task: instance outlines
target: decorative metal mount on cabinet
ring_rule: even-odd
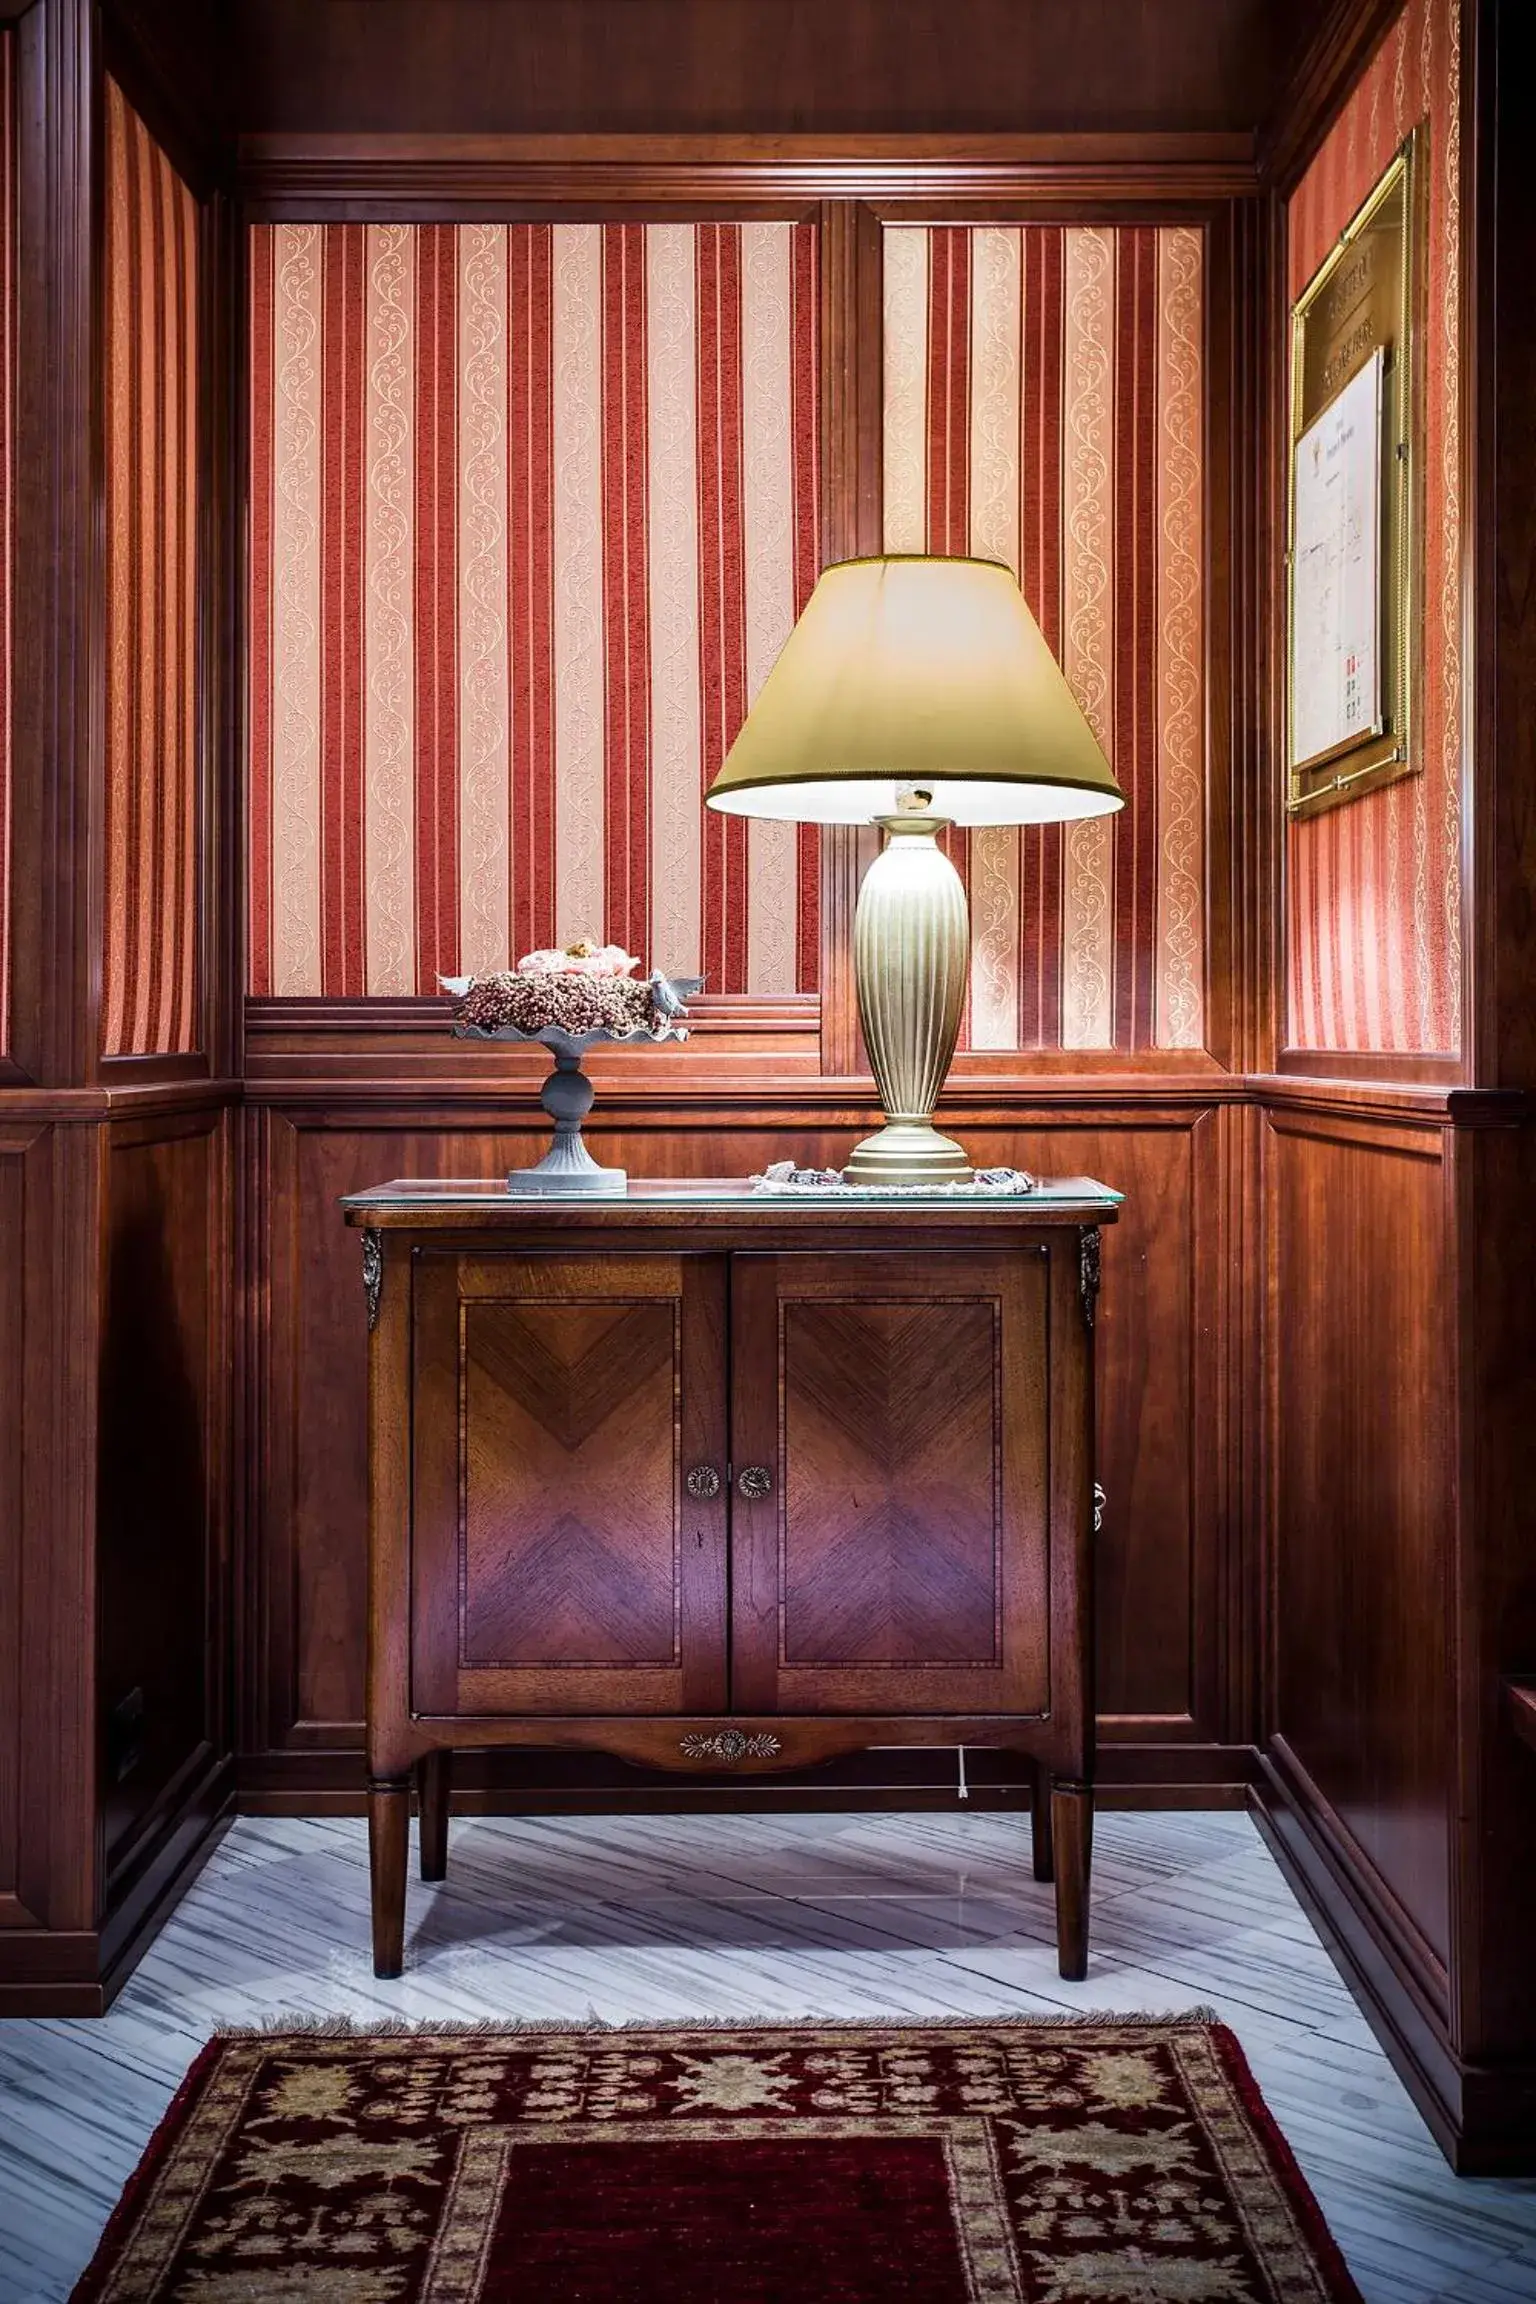
[[[377,1229],[367,1228],[361,1234],[362,1258],[362,1274],[367,1310],[367,1326],[370,1333],[374,1331],[378,1318],[383,1276],[383,1259],[381,1235]]]
[[[771,1733],[749,1733],[733,1729],[713,1733],[685,1735],[680,1741],[679,1750],[684,1758],[696,1761],[715,1761],[731,1764],[744,1759],[776,1757],[782,1749],[781,1740]]]
[[[1100,1283],[1101,1247],[1099,1229],[1096,1225],[1082,1228],[1079,1238],[1079,1270],[1080,1294],[1085,1324],[1090,1329],[1094,1328]]]

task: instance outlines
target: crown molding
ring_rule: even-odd
[[[822,200],[1093,205],[1206,203],[1248,195],[1259,188],[1253,138],[1248,133],[1154,133],[1133,134],[760,136],[556,135],[253,135],[240,139],[237,184],[248,214],[265,219],[412,217],[430,221],[482,210],[586,211],[651,205],[671,213],[690,208],[760,208],[793,215]]]
[[[1334,0],[1305,45],[1280,100],[1255,141],[1257,171],[1262,187],[1288,197],[1320,148],[1349,95],[1390,26],[1401,13],[1406,0]]]

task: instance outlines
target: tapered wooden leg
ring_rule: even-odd
[[[1033,1781],[1031,1819],[1033,1866],[1036,1881],[1049,1882],[1054,1878],[1054,1850],[1051,1799],[1051,1774],[1042,1762],[1033,1762]]]
[[[369,1833],[374,1971],[381,1978],[398,1977],[402,1971],[411,1788],[409,1777],[369,1782]]]
[[[1092,1791],[1087,1785],[1054,1781],[1051,1802],[1056,1869],[1055,1877],[1059,1973],[1066,1980],[1082,1980],[1087,1972],[1092,1824]]]
[[[419,1817],[421,1878],[425,1881],[440,1881],[446,1878],[451,1784],[452,1752],[444,1747],[425,1754],[419,1763]]]

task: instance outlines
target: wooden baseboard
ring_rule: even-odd
[[[94,1931],[54,1931],[29,1929],[0,1932],[0,2017],[102,2014],[106,2004],[99,1978],[99,1935]]]
[[[1536,2176],[1536,2063],[1484,2068],[1463,2062],[1451,2042],[1447,2002],[1426,1987],[1426,1962],[1412,1956],[1403,1941],[1398,1916],[1386,1909],[1372,1877],[1352,1856],[1350,1842],[1282,1749],[1260,1755],[1253,1810],[1271,1850],[1379,2041],[1453,2169],[1460,2175]]]
[[[227,1755],[212,1760],[157,1840],[152,1856],[136,1868],[133,1885],[110,1910],[100,1933],[100,1972],[105,2008],[112,2001],[225,1834],[235,1815],[233,1760]]]
[[[224,1834],[234,1815],[233,1764],[227,1756],[214,1758],[187,1785],[177,1805],[135,1857],[128,1881],[99,1928],[90,1931],[0,1930],[0,2016],[91,2016],[104,2014]]]
[[[16,1980],[0,1976],[0,2021],[12,2018],[73,2018],[102,2016],[108,2011],[110,1997],[101,1983],[92,1981],[74,1983]],[[96,1939],[92,1937],[93,1956]]]

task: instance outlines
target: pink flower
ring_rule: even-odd
[[[621,946],[611,944],[600,947],[585,944],[566,950],[547,948],[526,954],[517,964],[517,973],[531,976],[570,975],[598,979],[627,978],[638,964],[638,957],[626,953]]]

